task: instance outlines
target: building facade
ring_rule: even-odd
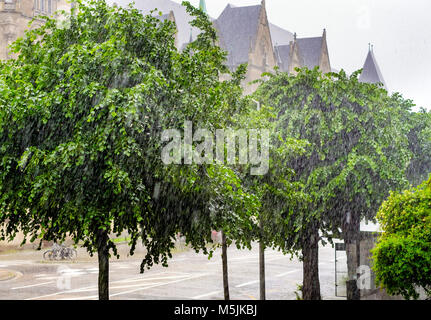
[[[272,41],[271,33],[264,0],[261,5],[242,7],[227,6],[218,18],[214,21],[214,25],[219,35],[219,45],[228,52],[227,63],[228,67],[232,70],[236,69],[241,64],[248,63],[247,73],[243,84],[245,89],[246,94],[253,92],[257,88],[257,84],[249,85],[250,82],[260,78],[262,73],[267,72],[272,72],[277,64],[277,62]]]
[[[219,36],[219,45],[228,52],[227,66],[232,70],[244,63],[248,64],[247,74],[243,84],[246,94],[253,92],[258,84],[250,85],[251,81],[259,79],[264,72],[272,72],[276,66],[282,71],[294,74],[296,68],[307,67],[311,69],[318,66],[321,71],[325,73],[333,71],[330,61],[330,56],[326,39],[327,35],[325,29],[320,37],[300,38],[295,34],[269,22],[267,15],[265,0],[258,5],[238,7],[228,4],[218,18],[214,19],[210,17]],[[69,9],[71,5],[68,0],[0,0],[0,59],[7,59],[12,57],[8,48],[18,37],[22,37],[29,26],[30,20],[39,15],[52,15],[56,10]],[[200,31],[189,24],[193,19],[181,4],[168,0],[140,0],[135,2],[135,6],[146,14],[151,12],[159,16],[154,10],[162,12],[161,19],[169,19],[177,25],[176,44],[179,50],[196,38]],[[386,89],[382,74],[379,68],[371,46],[360,77],[360,81],[374,83],[381,82]],[[133,0],[107,0],[108,3],[123,6],[130,4]],[[205,0],[200,0],[200,9],[206,11]],[[37,19],[30,28],[39,26],[42,21]]]
[[[263,72],[272,72],[276,66],[283,72],[295,74],[295,69],[305,67],[312,69],[317,66],[324,74],[336,70],[331,66],[329,49],[327,43],[327,33],[324,28],[321,36],[304,38],[297,37],[296,34],[271,23],[268,19],[265,0],[258,5],[237,7],[231,4],[227,5],[218,18],[214,19],[210,17],[219,36],[219,45],[228,53],[227,62],[228,67],[233,70],[242,63],[248,63],[248,69],[246,77],[243,83],[246,95],[256,90],[257,84],[249,85],[249,82],[260,78]],[[137,8],[144,13],[148,13],[155,9],[165,14],[170,13],[174,15],[178,31],[177,41],[179,50],[183,48],[199,34],[199,30],[189,26],[193,19],[179,3],[168,0],[142,0],[135,3]],[[362,80],[366,82],[376,83],[383,79],[374,55],[371,51],[371,56],[366,59]],[[126,6],[133,0],[107,0],[122,6]],[[206,12],[205,0],[200,0],[200,9]]]
[[[24,36],[24,32],[30,28],[39,27],[42,21],[36,19],[32,26],[28,26],[33,18],[39,15],[52,15],[57,10],[66,9],[70,8],[70,4],[65,0],[0,0],[0,59],[7,59],[12,57],[12,56],[8,47],[18,38]]]
[[[274,46],[277,58],[278,65],[281,71],[292,74],[296,73],[295,69],[298,68],[308,67],[310,70],[317,66],[324,73],[332,72],[329,56],[329,52],[326,39],[326,31],[324,28],[322,37],[298,38],[294,33],[294,39],[287,45]]]

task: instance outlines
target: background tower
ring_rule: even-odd
[[[206,4],[205,0],[200,0],[199,9],[203,11],[205,13],[207,13]]]

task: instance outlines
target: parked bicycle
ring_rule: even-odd
[[[77,252],[74,248],[69,248],[61,244],[61,245],[54,243],[53,248],[44,252],[43,256],[45,260],[71,260],[76,258],[77,256]]]

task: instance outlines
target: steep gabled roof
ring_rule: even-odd
[[[312,69],[320,64],[320,58],[322,49],[322,45],[323,37],[314,37],[310,38],[298,38],[297,41],[300,57],[301,55],[305,68]]]
[[[359,78],[360,83],[361,82],[370,83],[381,83],[383,84],[385,89],[387,89],[386,84],[383,77],[381,72],[374,55],[373,50],[370,49],[363,67],[363,70]]]
[[[229,4],[226,7],[219,17],[215,22],[215,25],[218,30],[220,39],[220,44],[228,53],[228,66],[235,66],[239,64],[248,62],[250,49],[256,37],[258,28],[259,18],[261,10],[261,5],[241,7],[235,7]]]
[[[278,46],[289,45],[290,42],[294,40],[294,36],[291,32],[271,23],[269,23],[270,31],[273,44],[274,47]]]
[[[280,71],[284,72],[288,72],[289,68],[289,59],[291,47],[290,45],[278,45],[280,46],[275,46],[275,53],[278,65],[280,69]]]

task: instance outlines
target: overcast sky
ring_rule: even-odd
[[[412,99],[417,105],[431,110],[431,0],[380,0],[376,1],[368,0],[266,0],[266,4],[269,20],[273,23],[292,32],[296,32],[299,37],[320,36],[326,27],[331,66],[336,69],[344,69],[349,73],[363,67],[368,50],[368,42],[373,44],[376,58],[390,92],[401,92],[405,98]],[[210,16],[217,18],[228,3],[240,6],[261,4],[261,0],[206,0],[207,9]],[[188,0],[194,5],[198,6],[200,0]],[[180,3],[182,0],[173,0]]]

